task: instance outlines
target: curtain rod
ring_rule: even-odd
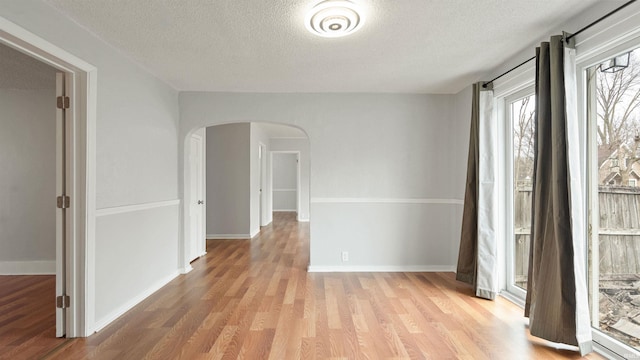
[[[566,40],[567,41],[588,29],[614,14],[633,3],[637,0],[631,0],[615,9],[582,28],[567,37]],[[483,84],[483,88],[487,88],[489,84],[492,84],[496,80],[504,76],[526,64],[537,57],[534,56],[521,63],[501,74],[497,76],[491,80]]]

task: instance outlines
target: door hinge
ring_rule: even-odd
[[[61,296],[57,296],[56,299],[56,308],[59,308],[64,309],[69,307],[70,305],[70,297],[67,295],[63,295]]]
[[[69,208],[70,206],[70,197],[68,196],[58,196],[57,199],[57,208],[64,209]]]
[[[68,109],[70,106],[70,98],[66,96],[58,96],[57,99],[57,108],[60,109]]]

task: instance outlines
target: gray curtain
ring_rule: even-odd
[[[477,297],[494,300],[497,293],[497,261],[496,257],[497,249],[496,228],[497,214],[497,183],[495,177],[497,173],[497,128],[494,110],[494,99],[491,87],[483,88],[482,83],[473,84],[471,125],[469,147],[467,174],[461,235],[456,279],[473,285]]]
[[[525,316],[530,318],[530,334],[555,342],[579,346],[582,355],[591,351],[591,334],[587,301],[586,280],[583,267],[581,242],[585,241],[582,228],[582,208],[578,164],[578,151],[577,114],[575,80],[575,51],[572,44],[566,44],[564,36],[555,36],[536,49],[536,124],[531,236]]]
[[[477,230],[478,226],[477,209],[478,180],[479,134],[478,128],[479,116],[479,93],[481,85],[473,83],[470,133],[467,170],[461,235],[458,258],[456,278],[458,280],[475,286],[476,273],[477,251]]]

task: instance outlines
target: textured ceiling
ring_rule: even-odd
[[[41,89],[55,89],[55,69],[16,50],[0,43],[0,89],[40,90]]]
[[[455,93],[567,20],[599,0],[356,0],[366,11],[367,19],[363,28],[351,36],[334,39],[321,38],[308,33],[303,24],[305,12],[320,0],[44,0],[91,31],[179,90],[246,92],[350,92]]]

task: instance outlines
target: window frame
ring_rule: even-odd
[[[580,124],[580,154],[581,174],[584,181],[582,192],[576,196],[583,196],[586,206],[590,206],[587,200],[587,142],[586,103],[585,70],[605,58],[610,57],[617,52],[637,47],[640,41],[640,3],[631,4],[623,11],[613,14],[596,26],[588,29],[576,38],[576,71],[578,82],[577,86],[578,90],[577,95]],[[531,61],[511,71],[508,75],[493,81],[494,94],[497,104],[498,122],[499,130],[504,136],[498,140],[501,149],[507,149],[504,142],[512,136],[506,129],[505,110],[505,99],[528,86],[533,86],[535,81],[535,62]],[[506,252],[504,246],[510,230],[505,223],[510,214],[506,208],[511,200],[499,193],[500,203],[504,205],[499,211],[500,230],[505,233],[501,235],[499,243],[499,254],[501,277],[501,296],[523,307],[524,302],[511,295],[506,289]],[[626,356],[640,358],[640,352],[601,332],[595,328],[591,328],[594,341],[594,351],[614,359],[622,359]],[[499,185],[504,189],[510,175],[506,173],[506,167],[511,160],[503,151],[498,153],[500,164],[498,178]],[[588,247],[584,245],[584,253],[582,257],[586,268],[588,257]],[[589,207],[585,213],[585,221],[591,216]],[[508,69],[509,63],[505,63],[500,70]],[[584,223],[588,228],[590,219]],[[585,244],[588,239],[584,237]]]
[[[595,102],[588,103],[589,91],[588,73],[589,69],[618,54],[640,48],[640,27],[636,26],[635,30],[625,36],[621,35],[619,39],[614,38],[606,43],[578,54],[576,64],[578,99],[581,139],[581,162],[586,179],[582,195],[586,205],[586,240],[584,258],[587,282],[590,299],[599,294],[599,268],[595,266],[589,274],[589,262],[599,263],[599,246],[594,246],[589,255],[589,246],[592,242],[593,234],[599,234],[599,212],[598,201],[592,201],[590,195],[598,190],[597,142],[595,128],[596,124],[589,120],[589,113],[595,111]],[[640,351],[622,342],[603,332],[599,328],[599,307],[596,301],[590,300],[590,310],[592,330],[592,336],[596,350],[612,358],[640,358]],[[636,15],[640,18],[640,12]]]
[[[521,92],[536,92],[531,90],[535,88],[535,62],[531,61],[514,70],[504,77],[493,82],[498,131],[502,135],[498,139],[498,160],[499,164],[497,177],[499,188],[505,189],[513,175],[509,174],[507,170],[512,168],[512,158],[510,157],[512,145],[511,133],[512,129],[506,118],[507,100],[513,101],[516,96],[522,98]],[[506,248],[513,220],[507,221],[513,212],[512,195],[507,192],[498,192],[498,203],[502,205],[498,210],[498,251],[500,290],[501,296],[521,307],[525,306],[526,291],[517,287],[507,287],[507,281],[508,265],[513,269],[513,264],[507,265],[509,261],[507,257],[508,252]],[[512,294],[508,289],[515,290]]]

